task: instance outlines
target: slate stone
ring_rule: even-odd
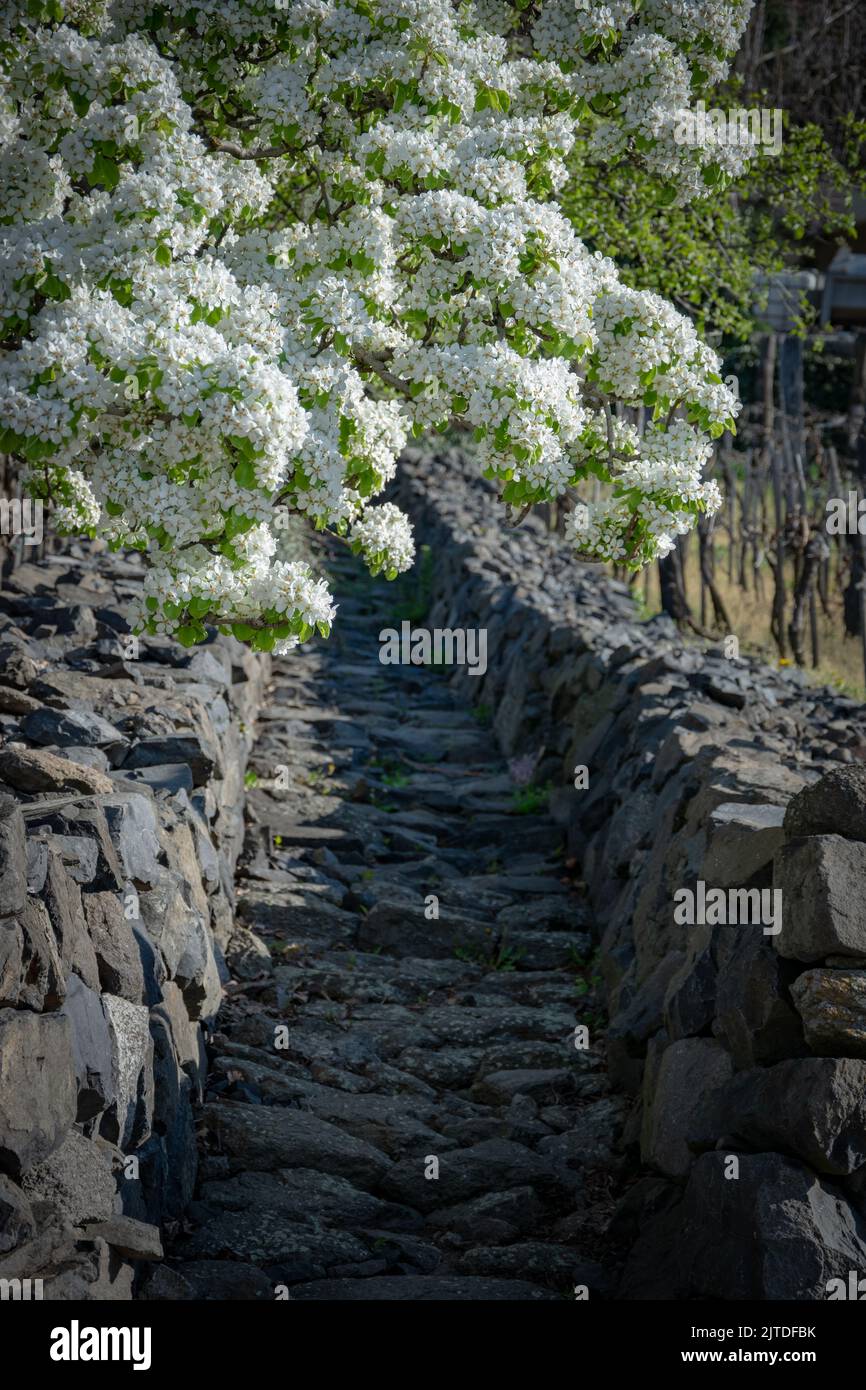
[[[173,794],[181,790],[191,793],[194,785],[191,768],[187,763],[173,763],[135,768],[125,767],[114,774],[115,778],[133,782],[141,782],[154,791],[167,791]]]
[[[215,772],[216,766],[215,756],[200,736],[192,733],[184,734],[177,733],[169,736],[145,738],[136,742],[123,759],[123,768],[133,769],[183,763],[189,766],[194,786],[203,786]]]
[[[120,755],[127,746],[127,741],[114,725],[92,711],[75,709],[59,710],[44,707],[25,716],[20,724],[23,735],[32,742],[41,745],[73,745],[94,746],[108,750],[113,755]]]
[[[21,961],[17,1005],[48,1013],[59,1008],[65,995],[65,984],[67,969],[63,962],[47,908],[40,899],[29,898],[19,921],[21,936]]]
[[[7,745],[0,750],[0,778],[9,786],[26,793],[56,792],[107,793],[113,790],[111,779],[98,771],[81,765],[43,749],[30,749]]]
[[[65,971],[75,971],[86,985],[95,990],[99,989],[99,976],[95,952],[87,930],[80,888],[74,878],[70,876],[63,862],[62,848],[59,853],[54,851],[53,843],[49,843],[49,861],[43,896]],[[97,842],[89,838],[89,842],[93,847],[96,855]]]
[[[79,884],[89,884],[95,880],[98,870],[98,847],[94,840],[86,836],[70,836],[52,835],[48,847],[59,859],[67,874]]]
[[[161,849],[154,806],[145,796],[130,794],[102,798],[101,803],[112,839],[120,858],[126,878],[138,887],[152,886],[163,872],[159,860]]]
[[[90,893],[83,894],[82,900],[87,930],[95,953],[100,989],[141,1005],[144,1001],[144,975],[139,947],[131,923],[126,917],[120,901],[113,893]]]
[[[69,976],[63,1012],[69,1021],[73,1056],[78,1090],[76,1121],[88,1122],[115,1102],[112,1037],[99,994],[89,988],[74,973]]]
[[[57,1148],[75,1121],[77,1091],[68,1018],[55,1013],[36,1014],[26,1010],[1,1009],[0,1014],[0,1170],[17,1177],[43,1160]]]
[[[23,817],[13,798],[0,794],[0,918],[20,913],[23,909],[27,893],[27,862],[25,844],[25,830]]]
[[[25,816],[28,827],[76,838],[86,835],[94,840],[98,851],[96,876],[90,885],[96,890],[118,891],[124,884],[124,871],[113,844],[104,812],[99,804],[81,805],[65,798],[58,804],[48,802],[32,803],[26,807]]]
[[[18,922],[11,919],[0,920],[0,1008],[17,1006],[24,972],[23,967],[24,943],[22,930]]]
[[[186,882],[171,870],[161,869],[158,880],[149,891],[141,893],[139,900],[142,924],[149,938],[158,948],[164,963],[168,978],[175,980],[182,991],[191,1017],[213,1017],[223,996],[211,938],[206,921],[190,900],[191,894]]]
[[[779,955],[812,963],[829,955],[866,955],[866,895],[862,892],[866,877],[866,844],[832,834],[793,839],[784,844],[775,861],[774,886],[782,890],[782,929],[772,940]]]

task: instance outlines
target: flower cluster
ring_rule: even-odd
[[[214,624],[259,648],[281,650],[331,626],[333,599],[305,563],[281,558],[278,519],[288,512],[346,540],[373,570],[393,577],[413,561],[412,527],[393,504],[376,505],[409,438],[458,422],[474,431],[481,468],[511,507],[572,495],[587,478],[609,494],[581,511],[571,533],[580,551],[639,565],[661,554],[719,498],[701,478],[712,438],[733,425],[737,404],[689,322],[658,297],[625,289],[612,263],[587,252],[556,204],[577,135],[596,160],[631,157],[674,182],[682,195],[705,195],[732,168],[737,152],[675,139],[695,82],[721,77],[745,25],[751,0],[556,0],[535,7],[488,0],[201,0],[192,11],[184,0],[8,0],[0,22],[0,449],[23,461],[30,491],[55,502],[57,524],[146,552],[150,566],[136,620],[141,628],[195,643]],[[641,409],[647,428],[630,427],[622,409]]]

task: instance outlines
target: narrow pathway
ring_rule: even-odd
[[[197,1201],[147,1296],[166,1298],[477,1300],[524,1299],[603,1297],[613,1289],[617,1253],[606,1233],[621,1165],[614,1143],[622,1121],[619,1101],[608,1093],[590,924],[542,796],[518,791],[487,724],[487,711],[463,707],[437,669],[379,664],[379,629],[400,624],[399,588],[361,579],[348,555],[332,562],[342,606],[333,638],[276,663],[274,686],[254,754],[249,833],[239,884],[239,923],[226,952],[233,976],[211,1049],[211,1073],[201,1123],[202,1162]]]

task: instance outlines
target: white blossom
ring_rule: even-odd
[[[53,0],[50,6],[10,0],[0,19],[0,449],[25,460],[31,488],[55,502],[57,525],[145,551],[150,564],[136,616],[140,627],[196,642],[209,621],[263,648],[283,650],[330,626],[336,610],[326,586],[303,562],[280,558],[275,518],[285,510],[349,542],[374,572],[394,575],[413,561],[412,526],[393,504],[376,505],[409,438],[459,419],[474,431],[480,466],[508,504],[519,507],[578,492],[589,477],[609,489],[570,525],[581,552],[639,565],[661,554],[720,498],[703,476],[713,437],[732,425],[739,407],[690,322],[657,296],[623,287],[611,262],[588,252],[556,205],[577,136],[596,161],[633,157],[687,196],[703,196],[743,155],[707,130],[704,145],[677,140],[697,66],[705,80],[723,77],[752,0],[547,0],[538,14],[493,0],[284,0],[200,0]],[[648,413],[643,435],[617,418],[616,403]]]

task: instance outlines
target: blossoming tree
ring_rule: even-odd
[[[335,611],[327,585],[304,564],[279,559],[280,526],[292,513],[343,537],[389,578],[412,563],[412,527],[394,504],[376,504],[407,440],[459,421],[474,431],[479,464],[513,515],[598,479],[595,499],[571,512],[570,538],[579,554],[640,565],[663,553],[720,497],[701,476],[714,437],[732,426],[738,405],[689,320],[656,295],[624,287],[612,263],[586,251],[556,203],[578,132],[597,171],[631,158],[668,182],[671,200],[705,196],[736,170],[742,151],[677,144],[676,133],[693,87],[724,76],[752,3],[748,0],[164,0],[8,0],[0,21],[0,319],[0,451],[19,457],[29,493],[52,499],[57,524],[147,552],[149,563],[135,625],[193,644],[212,623],[259,648],[279,651],[329,627]],[[642,407],[646,428],[638,432],[624,407]]]

